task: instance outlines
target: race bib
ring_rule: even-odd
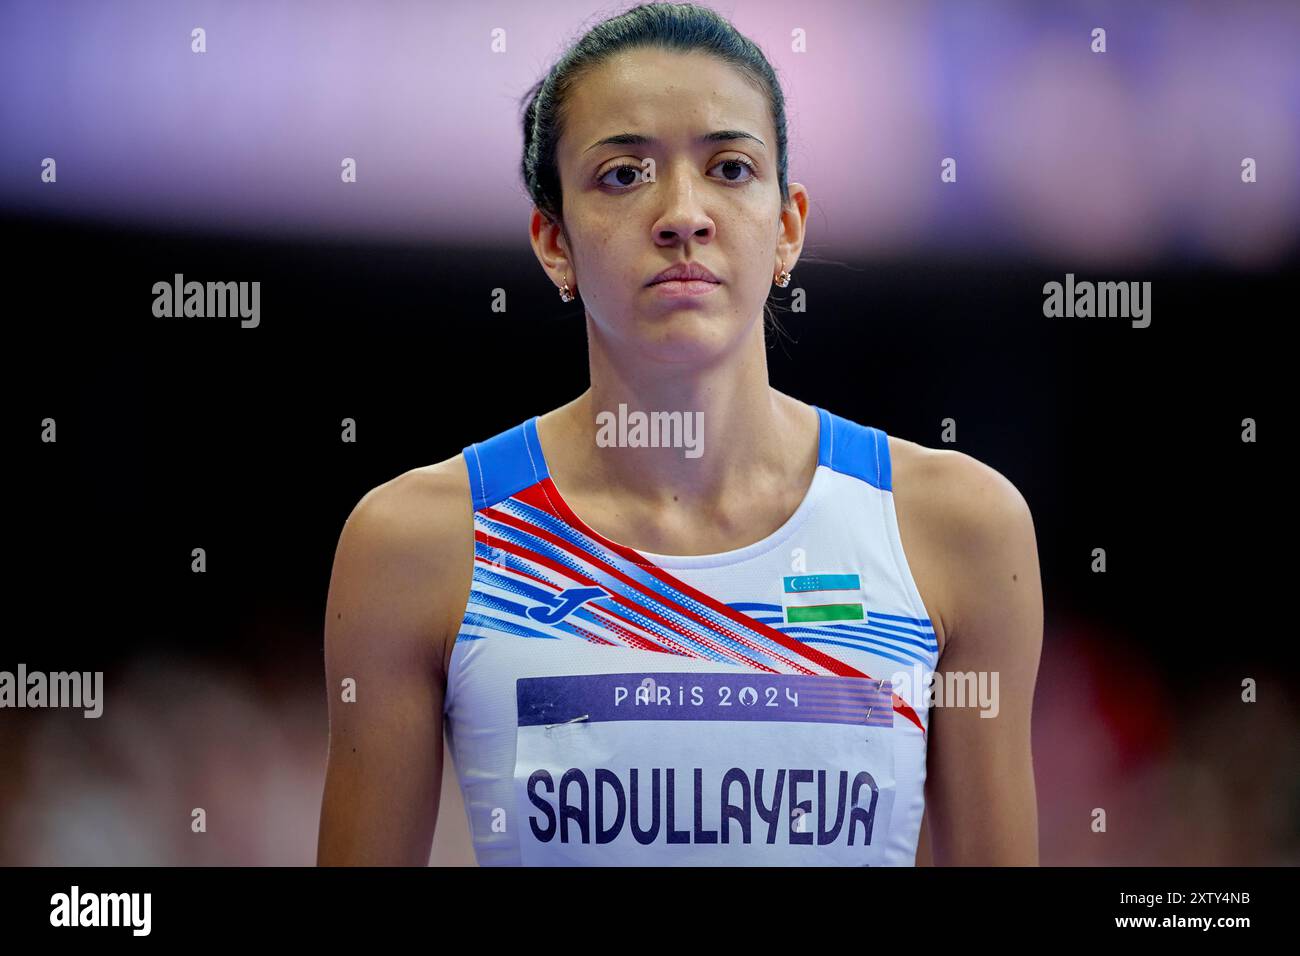
[[[679,672],[639,673],[522,678],[517,681],[516,826],[523,865],[878,865],[895,800],[892,687],[888,681],[852,677]]]

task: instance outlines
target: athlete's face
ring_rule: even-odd
[[[734,67],[706,54],[640,49],[617,56],[583,77],[571,92],[558,151],[567,237],[534,214],[533,238],[536,251],[558,286],[565,279],[579,290],[588,315],[603,338],[632,345],[639,354],[675,362],[704,359],[730,348],[753,332],[782,261],[792,270],[802,244],[807,203],[802,185],[790,184],[792,203],[783,211],[779,189],[775,133],[766,97]],[[704,294],[685,294],[681,285],[650,285],[660,271],[685,260],[705,266],[719,281]],[[646,137],[642,142],[601,143],[608,137],[628,134]],[[702,139],[720,131],[732,131],[733,139]]]

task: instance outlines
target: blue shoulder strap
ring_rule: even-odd
[[[549,476],[546,464],[541,452],[536,430],[537,415],[526,420],[484,441],[465,446],[463,452],[469,474],[475,512],[495,504]]]
[[[882,490],[891,491],[891,470],[887,434],[880,429],[860,424],[818,408],[822,418],[822,428],[819,449],[819,462],[836,471],[856,477]]]

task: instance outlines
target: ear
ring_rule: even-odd
[[[792,271],[800,255],[804,241],[809,211],[809,195],[807,190],[801,183],[789,183],[790,202],[782,207],[780,220],[781,226],[776,249],[776,260],[773,264],[773,274],[777,273],[781,267],[780,263],[784,261],[784,269]]]
[[[531,243],[536,256],[558,290],[566,281],[572,291],[577,289],[577,277],[567,247],[567,243],[559,223],[550,221],[535,205],[530,216],[529,230]]]

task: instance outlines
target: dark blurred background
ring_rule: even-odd
[[[581,27],[627,6],[483,4],[361,6],[329,2],[300,7],[250,4],[7,4],[1,40],[0,199],[7,250],[6,437],[18,454],[9,578],[16,599],[0,669],[104,671],[105,715],[89,721],[78,711],[0,710],[0,864],[305,864],[313,862],[327,739],[322,643],[324,601],[336,539],[351,508],[369,488],[570,400],[588,385],[582,302],[561,303],[528,246],[516,101]],[[1035,514],[1047,625],[1033,724],[1044,864],[1294,864],[1300,861],[1300,761],[1294,652],[1277,607],[1289,589],[1280,395],[1290,377],[1300,222],[1298,16],[1290,5],[1096,4],[1050,13],[1030,4],[743,4],[715,6],[761,45],[783,75],[792,129],[790,176],[813,194],[807,256],[773,299],[784,333],[769,338],[771,383],[798,398],[927,446],[958,448],[1004,473]],[[1043,283],[1076,279],[1152,282],[1152,323],[1043,317]],[[153,283],[259,280],[262,322],[153,317]],[[473,863],[450,760],[433,862]],[[358,183],[339,182],[340,158],[358,157]],[[958,182],[939,183],[939,160],[958,158]],[[190,809],[208,809],[208,834],[190,833]],[[1108,52],[1090,52],[1092,27],[1107,27]],[[206,26],[208,53],[191,53],[192,27]],[[1107,808],[1108,833],[1090,832],[1092,808]],[[1258,161],[1259,182],[1241,182],[1241,158]],[[807,30],[808,53],[790,52],[791,29]],[[207,549],[207,573],[190,572],[192,548]],[[57,444],[38,440],[44,418],[57,420]],[[1241,703],[1243,679],[1258,681],[1258,703]],[[498,27],[512,43],[502,55],[487,52]],[[57,159],[57,183],[40,181],[43,158]],[[796,287],[806,293],[807,312],[785,311]],[[341,442],[342,419],[356,419],[357,442]],[[1258,443],[1241,441],[1245,418],[1259,423]],[[1107,572],[1092,572],[1093,548],[1106,549]],[[508,311],[492,312],[493,289],[506,290]]]

